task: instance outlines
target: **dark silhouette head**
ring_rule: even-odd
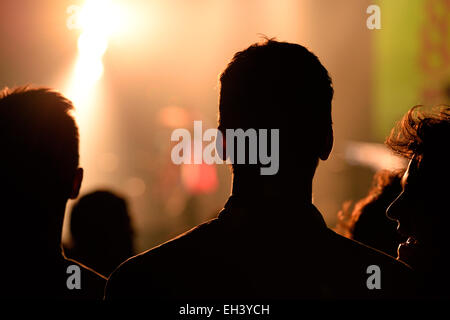
[[[65,249],[66,256],[74,259],[92,268],[107,277],[122,262],[134,254],[133,243],[133,229],[131,223],[126,201],[121,197],[109,191],[96,191],[85,195],[79,199],[72,209],[70,221],[70,229],[72,237],[72,245],[69,249]]]
[[[73,108],[73,104],[59,93],[47,88],[32,88],[22,87],[14,90],[4,89],[0,96],[0,148],[2,155],[0,162],[2,170],[1,175],[1,194],[4,211],[2,215],[2,222],[12,243],[20,241],[32,242],[36,245],[43,245],[38,241],[48,241],[47,245],[59,245],[60,237],[65,206],[68,199],[77,197],[82,179],[82,169],[78,167],[79,156],[78,149],[79,142],[78,131],[74,118],[70,114]]]
[[[390,255],[396,257],[398,245],[406,239],[398,234],[396,230],[397,224],[386,216],[386,210],[392,202],[397,198],[401,191],[401,179],[405,170],[393,171],[385,170],[381,170],[374,175],[372,186],[366,197],[357,202],[354,207],[349,222],[349,232],[351,238]]]
[[[388,216],[399,222],[399,232],[409,237],[408,243],[399,247],[399,257],[414,266],[421,264],[429,264],[427,268],[433,265],[433,260],[440,259],[445,256],[449,258],[449,251],[446,243],[449,224],[450,223],[448,195],[448,184],[450,180],[450,174],[448,169],[450,144],[450,107],[446,106],[429,109],[419,106],[411,109],[393,130],[386,142],[391,149],[410,160],[407,170],[402,179],[402,191],[398,198],[392,203],[388,210]]]
[[[333,95],[332,83],[327,71],[316,56],[301,45],[270,40],[252,45],[246,49],[236,53],[220,77],[219,125],[218,129],[226,136],[226,129],[279,129],[280,139],[280,169],[277,174],[294,175],[298,173],[312,179],[319,158],[326,160],[331,150],[333,141],[331,111],[331,103]],[[259,175],[259,163],[252,165],[233,163],[233,171],[235,175],[254,172]]]

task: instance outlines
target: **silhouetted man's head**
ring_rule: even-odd
[[[331,103],[333,95],[332,83],[327,71],[316,56],[301,45],[269,40],[262,43],[254,44],[248,48],[236,54],[220,76],[219,129],[225,136],[227,129],[280,129],[280,169],[293,168],[300,170],[305,170],[313,175],[318,159],[327,159],[332,147],[332,132]],[[233,164],[234,173],[244,170],[250,171],[252,166]]]
[[[402,192],[397,199],[393,202],[388,210],[388,216],[399,221],[399,232],[410,238],[407,244],[402,245],[399,249],[399,257],[409,262],[407,256],[425,253],[432,255],[443,249],[448,251],[446,241],[450,219],[449,215],[448,186],[450,175],[448,171],[450,143],[450,107],[443,107],[433,110],[428,110],[422,107],[414,107],[407,113],[397,127],[392,132],[386,143],[396,152],[410,160],[407,170],[402,179]]]
[[[44,88],[32,89],[24,87],[13,90],[4,89],[0,96],[0,148],[2,155],[0,162],[2,171],[1,176],[3,203],[10,202],[14,211],[26,206],[36,209],[45,209],[49,206],[64,205],[69,198],[75,198],[78,193],[82,177],[82,169],[78,168],[79,157],[78,148],[79,144],[78,131],[74,118],[69,114],[73,108],[72,103],[57,92]],[[54,219],[62,219],[64,211],[61,216]],[[46,221],[43,216],[39,218]]]

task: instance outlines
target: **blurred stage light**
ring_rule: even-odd
[[[146,185],[144,181],[140,178],[136,177],[130,177],[124,184],[124,191],[130,198],[142,196],[146,190]]]
[[[78,15],[78,19],[77,23],[82,31],[96,34],[101,37],[107,38],[119,30],[123,21],[122,8],[119,7],[118,3],[111,0],[86,0]]]
[[[160,123],[166,127],[171,128],[182,128],[188,126],[191,121],[192,124],[191,118],[189,112],[185,109],[177,106],[168,106],[164,107],[159,111],[158,115],[158,119]]]
[[[125,23],[125,11],[120,7],[118,3],[111,0],[86,0],[82,7],[76,7],[74,11],[73,22],[73,28],[80,29],[81,33],[78,40],[78,56],[71,82],[67,94],[79,108],[86,104],[86,100],[95,85],[101,77],[103,73],[103,64],[102,59],[108,47],[108,42],[112,36],[118,33]]]
[[[215,165],[210,165],[203,163],[201,164],[183,164],[181,167],[181,180],[184,187],[187,192],[191,194],[207,194],[215,192],[217,190],[219,182],[218,181],[217,170]]]
[[[345,158],[350,165],[359,165],[369,167],[376,171],[383,169],[391,170],[402,169],[407,166],[407,162],[402,158],[396,155],[383,144],[352,141],[348,141],[345,150]]]

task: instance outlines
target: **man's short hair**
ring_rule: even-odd
[[[256,43],[244,50],[236,53],[220,77],[219,129],[236,128],[278,128],[285,125],[301,126],[312,122],[331,124],[331,102],[333,95],[332,83],[327,71],[314,54],[301,45],[267,39],[261,43]]]
[[[38,88],[20,87],[12,90],[5,88],[0,94],[0,149],[2,153],[1,163],[3,172],[1,176],[6,176],[17,188],[22,189],[35,184],[51,188],[66,195],[70,194],[72,181],[79,163],[79,137],[76,122],[70,113],[73,109],[73,104],[59,93],[48,88]]]

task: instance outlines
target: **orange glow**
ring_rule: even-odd
[[[158,116],[160,123],[165,126],[171,128],[180,128],[185,127],[189,124],[190,120],[189,114],[187,110],[180,107],[174,106],[168,106],[161,109]]]
[[[183,184],[189,193],[193,194],[206,193],[210,193],[215,192],[218,186],[218,181],[216,169],[215,165],[209,165],[204,163],[202,164],[183,164],[181,168],[181,177]]]

